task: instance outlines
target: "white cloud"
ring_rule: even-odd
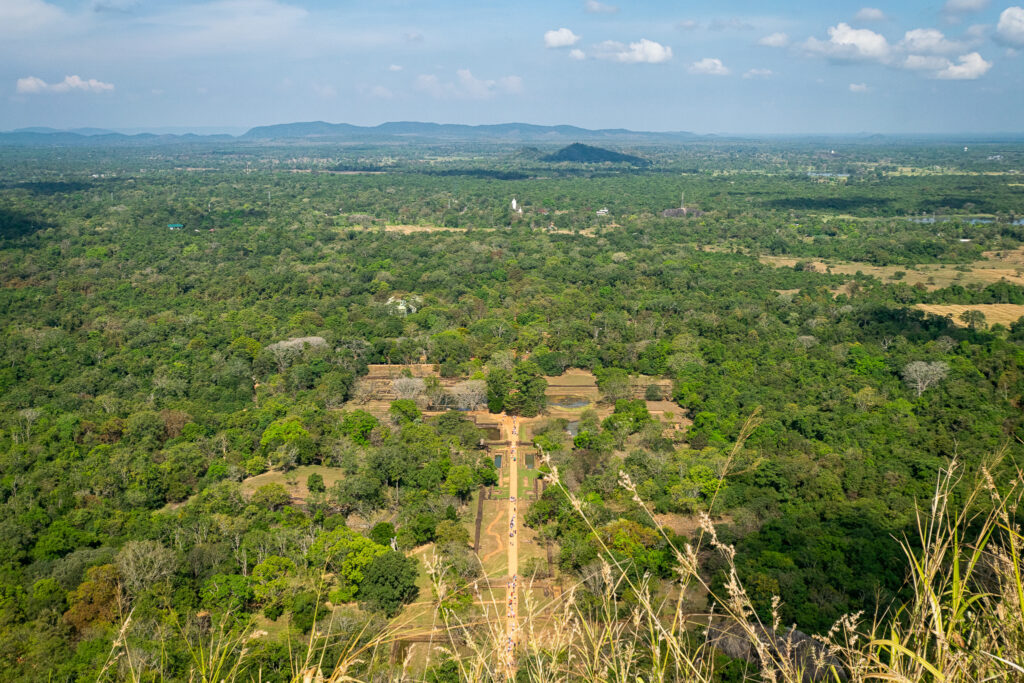
[[[523,91],[523,81],[522,77],[513,75],[503,77],[498,80],[498,85],[500,89],[509,94],[521,94]]]
[[[718,58],[705,58],[698,61],[694,62],[688,67],[688,71],[693,74],[722,76],[729,75],[730,71]]]
[[[746,79],[765,78],[772,77],[773,73],[770,69],[758,68],[753,68],[743,74],[742,78]]]
[[[885,14],[881,9],[870,7],[863,7],[856,13],[855,18],[856,20],[864,22],[878,22],[885,21],[887,18]]]
[[[850,83],[848,87],[850,92],[855,93],[865,93],[869,90],[868,86],[864,83]]]
[[[46,82],[39,78],[32,76],[22,78],[18,78],[16,85],[16,92],[20,94],[33,94],[46,92],[49,87]]]
[[[587,57],[584,51],[579,49],[574,49],[569,52],[569,57],[574,60],[583,60]]]
[[[699,24],[696,20],[688,19],[686,20],[682,20],[676,23],[676,28],[680,30],[689,31],[699,28]]]
[[[947,0],[942,10],[949,14],[958,14],[978,12],[986,8],[989,4],[989,0]]]
[[[916,55],[912,54],[907,56],[902,64],[903,68],[910,70],[929,71],[939,71],[949,67],[951,63],[946,57],[931,55]]]
[[[381,85],[376,85],[371,87],[368,94],[371,97],[379,99],[392,99],[394,96],[391,90]]]
[[[642,39],[638,42],[634,42],[630,43],[628,52],[619,54],[618,60],[630,63],[661,63],[669,60],[672,56],[672,52],[671,47],[664,46],[654,41],[646,39]]]
[[[416,43],[423,42],[424,36],[421,32],[413,30],[414,31],[410,31],[404,32],[402,36],[405,41],[411,43]]]
[[[46,28],[65,19],[65,15],[58,7],[39,0],[3,0],[0,4],[0,34],[20,35]]]
[[[973,80],[979,78],[987,72],[991,67],[992,63],[985,61],[977,51],[958,57],[958,64],[950,64],[944,69],[935,74],[935,77],[940,79],[961,80]]]
[[[337,90],[333,85],[323,84],[313,84],[312,89],[317,95],[323,98],[334,98],[337,94]]]
[[[1017,6],[1011,6],[1003,11],[1000,16],[996,31],[996,35],[999,41],[1011,46],[1024,47],[1024,8]]]
[[[611,14],[619,12],[619,7],[600,2],[597,0],[585,0],[584,7],[585,5],[585,11],[589,13],[604,13]]]
[[[438,99],[488,99],[493,97],[497,94],[517,94],[523,92],[523,78],[513,75],[503,77],[496,80],[480,79],[476,77],[467,69],[461,69],[456,72],[456,79],[452,81],[443,81],[433,74],[423,74],[416,77],[415,84],[416,89]]]
[[[713,31],[738,30],[750,30],[754,28],[752,24],[742,19],[733,17],[728,19],[720,19],[716,18],[709,23],[709,29]]]
[[[963,44],[947,39],[940,30],[929,28],[922,28],[907,31],[898,46],[911,53],[926,54],[949,54],[963,49]]]
[[[129,12],[139,6],[139,0],[93,0],[92,9],[95,12]]]
[[[390,66],[389,64],[388,70],[392,72],[399,72],[403,70],[403,66],[395,64],[391,64]]]
[[[167,11],[147,18],[138,31],[128,34],[118,49],[136,56],[142,54],[163,55],[167,54],[186,55],[233,52],[244,52],[255,49],[265,51],[285,45],[308,45],[313,38],[306,25],[309,14],[305,9],[273,0],[216,0],[212,2],[196,4],[170,4]],[[141,29],[143,25],[148,28],[159,27],[159,33],[153,34]]]
[[[985,39],[991,27],[991,26],[984,24],[975,24],[970,26],[965,30],[964,35],[972,42],[983,42]]]
[[[76,91],[80,92],[101,93],[113,91],[114,85],[94,79],[83,79],[76,75],[68,75],[63,81],[51,84],[37,77],[33,76],[18,79],[16,83],[16,92],[20,94],[63,93]]]
[[[762,37],[758,42],[759,45],[771,47],[785,47],[789,42],[789,37],[786,33],[776,32]]]
[[[804,43],[804,49],[810,53],[838,60],[871,60],[884,61],[889,58],[891,50],[889,43],[883,35],[867,29],[856,29],[842,22],[828,29],[829,41],[822,41],[812,37]]]
[[[416,89],[438,99],[445,97],[446,89],[436,75],[432,74],[422,74],[417,76],[415,83]]]
[[[936,55],[908,55],[901,65],[904,69],[919,71],[930,71],[932,77],[940,79],[955,80],[973,80],[981,77],[991,68],[992,64],[983,59],[977,51],[959,56],[957,64],[945,57]]]
[[[569,28],[558,28],[560,29],[545,31],[544,38],[545,47],[550,48],[556,48],[569,47],[575,44],[580,40],[580,36],[576,35]]]
[[[668,61],[673,55],[671,47],[665,46],[645,38],[637,42],[632,42],[627,46],[619,41],[605,41],[594,46],[595,50],[595,56],[602,59],[608,59],[625,63],[660,63]]]

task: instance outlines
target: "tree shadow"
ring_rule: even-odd
[[[0,189],[6,190],[17,189],[21,189],[26,190],[36,195],[49,196],[60,194],[67,194],[92,188],[92,184],[78,181],[27,181],[13,182],[9,181],[0,184]]]
[[[34,216],[30,216],[24,213],[6,208],[0,206],[0,239],[15,239],[28,236],[38,231],[52,227],[51,223]]]
[[[863,197],[853,198],[831,197],[788,197],[765,201],[763,205],[771,208],[787,210],[813,210],[850,212],[860,209],[884,209],[890,205],[890,200],[883,198],[869,198]]]

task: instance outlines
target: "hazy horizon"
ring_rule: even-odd
[[[372,126],[387,121],[432,121],[479,125],[514,121],[550,125],[742,135],[980,134],[1022,131],[1019,113],[1024,105],[1024,7],[1002,0],[902,1],[878,7],[860,2],[812,4],[789,2],[769,7],[747,0],[730,3],[619,3],[582,0],[559,4],[536,2],[353,2],[342,8],[320,0],[222,0],[182,3],[163,0],[8,0],[0,6],[0,131],[26,127],[136,129],[247,129],[256,125],[319,120]]]
[[[64,133],[76,133],[84,135],[96,135],[98,131],[126,135],[152,134],[157,135],[183,135],[190,134],[202,136],[225,135],[240,137],[254,128],[269,126],[322,122],[334,125],[348,124],[368,128],[397,123],[420,123],[434,125],[497,126],[499,125],[569,126],[587,130],[625,130],[635,133],[672,134],[679,133],[691,133],[698,136],[729,138],[770,139],[792,139],[829,137],[842,138],[859,138],[879,136],[895,138],[946,138],[951,139],[974,138],[991,138],[997,140],[1003,138],[1024,136],[1024,126],[1017,130],[995,130],[991,131],[959,130],[936,132],[877,131],[873,130],[849,131],[764,132],[734,131],[655,130],[614,126],[591,128],[571,123],[538,123],[530,121],[497,121],[474,124],[457,121],[416,121],[412,120],[394,121],[390,120],[364,124],[353,124],[347,121],[290,121],[268,122],[246,127],[229,125],[163,126],[71,126],[60,128],[38,124],[0,130],[0,134],[31,132],[35,129]],[[565,144],[553,140],[551,144]],[[614,139],[607,144],[615,144]]]

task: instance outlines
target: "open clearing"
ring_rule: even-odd
[[[380,230],[387,232],[394,232],[408,235],[420,233],[445,232],[468,233],[476,231],[494,232],[498,228],[481,228],[477,227],[463,228],[429,225],[389,224],[386,225],[374,225],[366,226],[358,225],[346,226],[340,229],[347,230],[366,231],[370,232]],[[534,228],[535,231],[551,234],[570,235],[578,235],[591,238],[596,236],[593,229],[587,228],[576,231],[565,229],[554,229]]]
[[[241,489],[245,495],[251,495],[260,487],[269,484],[276,483],[285,487],[292,498],[294,502],[303,502],[309,493],[305,483],[309,475],[315,473],[320,474],[323,478],[326,488],[331,488],[334,483],[342,479],[344,475],[341,469],[317,465],[308,465],[295,468],[286,474],[278,470],[268,472],[245,479],[241,484]],[[291,480],[295,484],[288,484]]]
[[[801,258],[773,256],[760,256],[760,262],[777,267],[791,267],[800,262],[807,262],[815,271],[846,275],[853,275],[859,272],[886,282],[896,281],[898,272],[905,273],[900,280],[911,286],[921,284],[930,291],[956,284],[978,283],[986,285],[1003,280],[1015,284],[1024,285],[1024,252],[1012,251],[1003,258],[997,257],[998,252],[985,252],[989,259],[964,265],[952,264],[933,264],[881,266],[855,262],[830,262]]]
[[[982,312],[985,316],[985,321],[988,326],[998,323],[1008,326],[1024,316],[1024,305],[1016,304],[996,304],[954,305],[917,304],[915,308],[940,316],[952,316],[952,321],[959,326],[966,327],[966,323],[960,320],[960,315],[966,311],[973,310]]]

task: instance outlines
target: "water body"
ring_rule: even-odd
[[[497,441],[501,439],[501,432],[499,428],[495,427],[485,427],[483,429],[485,433],[485,439],[489,441]]]
[[[561,408],[581,408],[586,407],[592,404],[590,400],[581,396],[576,396],[569,395],[565,396],[548,397],[548,405]]]
[[[996,222],[995,219],[985,218],[940,217],[915,217],[906,219],[911,222],[921,224],[933,224],[938,223],[961,222],[973,225],[991,224]],[[1015,225],[1024,225],[1024,219],[1017,219],[1011,223]]]
[[[569,435],[573,437],[577,436],[579,432],[580,420],[574,420],[567,423],[566,430]]]

